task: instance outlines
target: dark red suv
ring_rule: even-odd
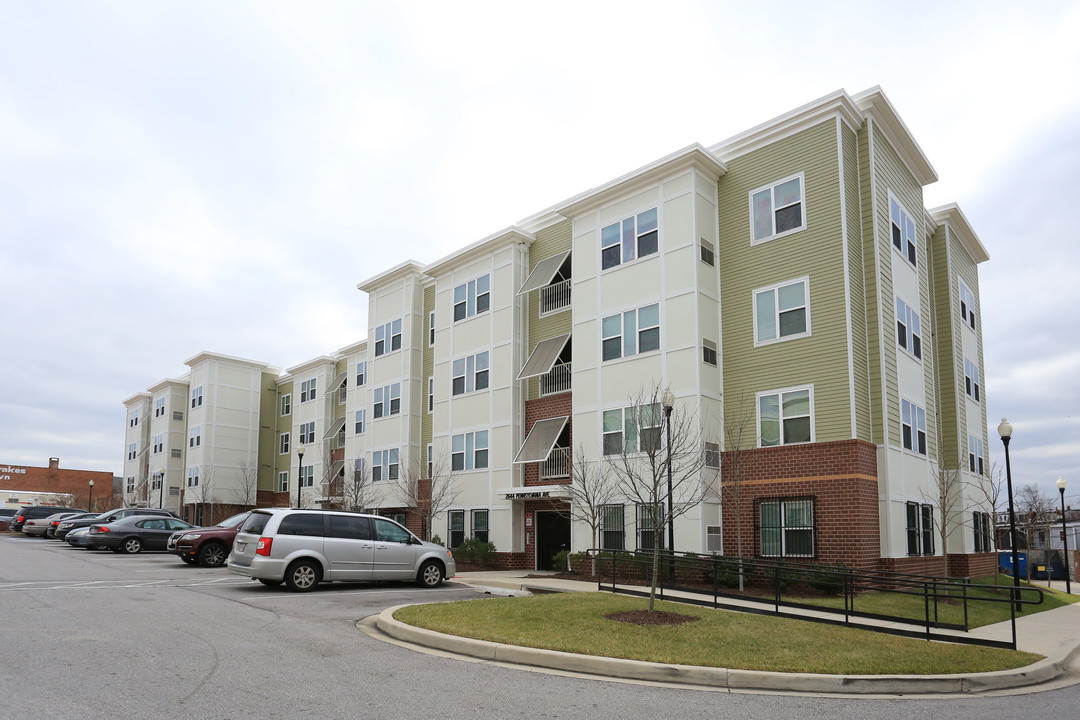
[[[167,548],[169,552],[177,555],[187,564],[197,564],[207,567],[218,567],[223,566],[232,548],[234,539],[240,527],[250,514],[245,512],[233,516],[214,526],[195,528],[176,532],[169,538]]]

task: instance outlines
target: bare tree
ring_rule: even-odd
[[[249,460],[241,463],[239,467],[240,474],[239,481],[239,487],[233,490],[237,505],[252,506],[257,505],[258,477],[258,462]]]
[[[1053,499],[1043,493],[1037,484],[1029,483],[1020,488],[1015,497],[1016,519],[1017,524],[1023,531],[1028,550],[1027,579],[1031,580],[1033,534],[1038,529],[1046,526],[1048,517],[1054,514],[1057,509]]]
[[[963,496],[964,485],[960,467],[948,468],[943,460],[939,457],[938,466],[929,490],[923,493],[923,499],[929,503],[937,504],[939,512],[932,515],[934,527],[938,534],[942,551],[943,571],[941,577],[948,577],[948,537],[956,527],[964,527]]]
[[[721,475],[722,504],[731,507],[736,527],[736,554],[739,559],[739,591],[744,591],[744,576],[742,570],[742,559],[744,555],[743,538],[743,487],[749,459],[748,452],[757,446],[755,417],[754,407],[747,407],[746,395],[741,393],[736,413],[730,413],[725,403],[724,448]]]
[[[382,489],[373,485],[364,458],[356,458],[351,472],[347,473],[341,484],[341,493],[334,497],[342,509],[354,511],[364,511],[379,503],[382,497]]]
[[[972,494],[976,497],[976,505],[987,511],[992,518],[993,526],[993,542],[995,546],[999,546],[1000,528],[998,521],[998,510],[1000,506],[1005,485],[1005,480],[1003,472],[996,462],[990,465],[989,473],[977,475],[975,480],[968,483],[972,490]]]
[[[674,520],[700,504],[709,491],[700,474],[705,466],[705,458],[697,418],[685,409],[675,406],[666,414],[661,404],[662,390],[654,386],[651,391],[643,391],[629,398],[629,406],[623,410],[623,423],[618,432],[610,431],[604,435],[604,451],[620,492],[623,496],[636,502],[645,517],[651,520],[653,557],[649,610],[653,610],[658,579],[660,550],[666,530]]]
[[[203,511],[209,504],[209,518],[201,517],[200,525],[214,525],[214,466],[206,464],[199,467],[199,478],[200,482],[197,493],[197,502],[203,505]]]
[[[558,512],[566,518],[587,524],[591,530],[591,543],[594,548],[600,547],[599,534],[603,521],[605,507],[614,503],[619,496],[618,486],[607,464],[590,458],[584,446],[579,444],[570,461],[571,482],[567,486],[570,498],[569,508]],[[596,575],[596,561],[595,556],[592,560],[592,574]]]
[[[430,539],[434,519],[455,503],[460,493],[454,482],[454,475],[444,456],[433,459],[429,468],[422,468],[421,463],[413,463],[408,466],[402,466],[400,476],[392,488],[393,495],[398,502],[409,511],[419,515],[421,522],[421,536],[425,541]]]

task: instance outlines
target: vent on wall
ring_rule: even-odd
[[[707,551],[711,553],[721,553],[723,550],[722,535],[722,526],[707,526]]]

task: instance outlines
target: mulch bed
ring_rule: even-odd
[[[685,615],[671,612],[642,610],[609,613],[603,617],[607,619],[639,625],[680,625],[685,623],[699,620],[698,617]]]

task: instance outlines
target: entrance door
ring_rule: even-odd
[[[536,563],[537,569],[564,571],[566,567],[554,567],[553,557],[562,550],[570,550],[570,519],[555,512],[538,512],[536,516],[537,520],[536,550],[537,554]]]

